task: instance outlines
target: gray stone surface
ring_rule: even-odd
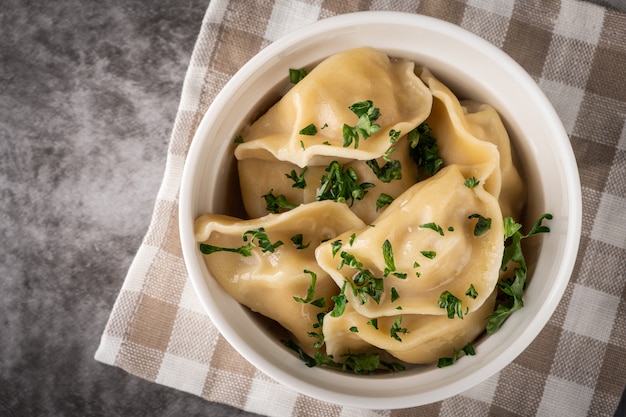
[[[179,416],[246,416],[250,414],[145,381],[92,359],[122,281],[147,227],[164,169],[166,152],[185,73],[208,0],[168,0],[40,1],[2,0],[0,14],[0,416]]]

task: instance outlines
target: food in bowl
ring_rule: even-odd
[[[295,85],[274,105],[240,132],[234,154],[237,159],[241,196],[248,218],[206,213],[195,220],[195,233],[209,270],[231,296],[249,308],[278,322],[297,339],[283,341],[310,365],[328,365],[357,373],[405,369],[407,364],[452,364],[462,355],[474,354],[472,343],[481,333],[496,331],[509,314],[521,307],[527,269],[520,247],[521,238],[550,230],[540,222],[551,215],[542,215],[527,235],[521,235],[519,222],[526,202],[526,190],[514,161],[507,131],[494,107],[473,101],[461,101],[426,68],[416,67],[412,60],[396,59],[377,49],[366,47],[337,52],[309,71],[293,71]],[[513,242],[505,251],[505,241]]]

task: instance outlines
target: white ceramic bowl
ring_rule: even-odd
[[[193,286],[211,319],[230,344],[245,358],[270,377],[306,395],[326,401],[355,407],[377,409],[402,408],[434,402],[460,393],[487,379],[511,362],[533,341],[552,315],[564,292],[573,268],[580,238],[582,205],[578,170],[567,135],[555,111],[531,77],[507,55],[486,41],[454,25],[424,16],[389,12],[362,12],[325,19],[305,27],[270,45],[244,65],[217,96],[203,119],[193,140],[184,169],[180,197],[180,232],[184,257]],[[508,130],[520,161],[529,190],[528,215],[532,219],[544,212],[552,212],[551,233],[530,239],[536,242],[530,262],[530,283],[525,294],[525,307],[511,316],[496,334],[484,338],[478,343],[476,356],[464,358],[448,368],[422,367],[403,372],[372,376],[358,376],[340,373],[322,368],[307,368],[297,356],[290,354],[256,317],[230,297],[209,273],[193,236],[193,220],[202,213],[232,213],[239,204],[234,177],[233,139],[242,125],[273,101],[288,84],[288,69],[311,66],[334,53],[359,46],[369,46],[386,51],[390,56],[406,58],[427,67],[459,96],[491,104],[498,110]]]

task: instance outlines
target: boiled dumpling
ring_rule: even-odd
[[[371,48],[358,48],[336,54],[324,60],[243,133],[244,142],[235,148],[235,157],[239,160],[251,158],[286,161],[298,166],[327,165],[334,160],[344,163],[349,160],[368,160],[381,157],[390,146],[390,131],[398,131],[406,134],[425,120],[431,109],[432,97],[429,90],[414,72],[414,62],[402,60],[392,60],[384,53]],[[375,123],[381,127],[367,139],[356,140],[345,146],[343,138],[344,125],[355,126],[360,119],[349,106],[368,101],[381,112]],[[313,135],[299,134],[302,130],[311,125],[315,126],[317,133]]]
[[[317,322],[317,314],[326,310],[309,303],[296,302],[293,297],[305,298],[312,281],[312,273],[316,275],[315,298],[326,298],[326,306],[330,305],[330,297],[339,291],[335,284],[315,261],[314,252],[319,243],[346,230],[363,227],[364,223],[350,211],[345,204],[326,201],[308,204],[282,214],[271,214],[260,219],[243,220],[224,215],[208,214],[199,217],[195,222],[196,240],[204,245],[210,245],[213,253],[205,255],[206,264],[211,274],[233,298],[250,309],[274,320],[293,333],[303,346],[311,346],[312,342],[308,334]],[[249,256],[242,255],[240,248],[249,246]]]
[[[361,229],[348,231],[320,245],[316,251],[316,257],[319,264],[341,288],[345,280],[349,283],[345,294],[348,301],[359,314],[371,318],[397,315],[399,306],[405,314],[446,315],[448,310],[439,306],[440,297],[446,292],[460,300],[460,312],[465,313],[477,310],[496,287],[503,250],[503,220],[497,199],[483,189],[482,182],[472,189],[465,185],[466,178],[456,164],[443,169],[434,176],[413,186],[392,203],[374,223]],[[493,172],[493,167],[486,167],[487,172]],[[477,171],[479,180],[485,178]],[[467,292],[476,294],[468,297]]]

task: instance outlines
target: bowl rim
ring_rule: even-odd
[[[325,401],[353,407],[376,409],[387,409],[411,407],[436,402],[460,393],[470,388],[467,384],[471,378],[473,386],[494,375],[526,349],[548,322],[564,293],[574,268],[581,234],[582,220],[582,199],[579,173],[568,136],[554,108],[529,74],[506,53],[486,40],[454,24],[431,17],[412,13],[384,11],[363,11],[329,17],[307,25],[275,41],[260,51],[239,69],[216,96],[203,117],[195,133],[185,160],[182,176],[179,198],[179,227],[183,256],[190,281],[204,309],[220,333],[251,364],[275,380],[303,394]],[[564,220],[568,238],[566,242],[556,284],[551,286],[543,304],[539,308],[531,323],[517,337],[518,342],[494,354],[500,361],[492,361],[476,369],[476,373],[459,379],[444,386],[438,386],[424,393],[402,392],[396,396],[380,398],[365,398],[361,395],[334,392],[301,379],[278,367],[271,361],[246,344],[236,330],[225,322],[223,314],[211,300],[197,255],[198,250],[193,234],[194,208],[190,207],[194,190],[194,174],[200,162],[198,156],[210,129],[219,116],[219,110],[226,106],[232,94],[243,85],[250,72],[261,68],[283,52],[314,36],[319,36],[332,30],[354,26],[356,23],[378,25],[390,24],[421,28],[450,37],[460,42],[470,43],[484,53],[494,56],[502,67],[516,76],[516,80],[523,84],[546,116],[560,148],[564,153],[562,157],[564,182],[566,186],[568,218]],[[412,376],[397,374],[394,378],[410,383]],[[351,378],[338,375],[338,379],[347,381]],[[451,371],[444,368],[436,370],[443,373]],[[316,368],[305,371],[317,372]]]

